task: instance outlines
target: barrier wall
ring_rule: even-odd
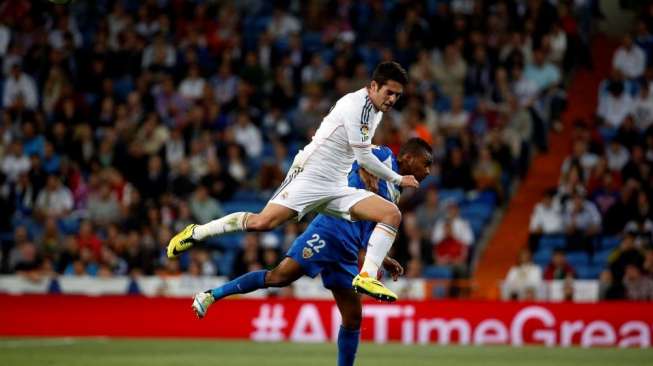
[[[332,301],[237,299],[222,300],[212,306],[206,319],[197,320],[190,309],[191,299],[153,298],[138,296],[102,296],[98,297],[51,295],[0,295],[0,336],[102,336],[125,337],[202,337],[248,339],[258,341],[324,342],[334,340],[340,323],[339,312]],[[524,344],[541,344],[549,346],[580,345],[584,347],[608,346],[629,347],[650,347],[653,327],[653,303],[603,303],[595,304],[456,301],[423,301],[386,304],[373,302],[365,303],[362,336],[363,340],[381,343],[393,341],[409,344],[509,344],[517,346]]]

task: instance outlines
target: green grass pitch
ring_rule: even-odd
[[[0,364],[6,366],[99,366],[128,365],[147,366],[192,365],[251,366],[336,365],[336,344],[326,344],[257,343],[240,341],[191,340],[183,339],[148,340],[136,339],[30,338],[1,338],[0,343]],[[364,343],[360,346],[356,366],[471,366],[475,365],[490,366],[534,366],[545,365],[564,366],[653,365],[653,351],[637,349],[599,349],[527,347],[515,348],[504,346],[478,347],[435,346],[403,346],[398,344],[380,345]]]

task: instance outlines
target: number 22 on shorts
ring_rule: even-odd
[[[311,239],[307,240],[307,247],[305,247],[302,253],[303,258],[307,259],[313,256],[313,252],[317,253],[327,244],[324,240],[320,238],[319,234],[313,234]]]

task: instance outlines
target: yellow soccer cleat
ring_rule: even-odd
[[[174,258],[194,246],[197,240],[193,239],[192,236],[194,228],[198,225],[194,224],[191,224],[186,227],[180,232],[175,235],[170,241],[167,247],[167,254],[168,258]]]
[[[398,296],[393,292],[387,288],[379,281],[373,278],[369,277],[366,273],[363,273],[358,275],[353,279],[352,286],[355,291],[359,293],[365,294],[374,298],[381,301],[389,302],[393,302],[397,300]]]

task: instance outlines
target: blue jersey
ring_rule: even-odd
[[[366,221],[351,222],[341,218],[320,214],[313,220],[304,233],[296,239],[286,255],[298,262],[308,276],[314,277],[321,272],[323,284],[328,288],[351,288],[352,279],[358,272],[358,255],[361,249],[365,249],[370,236],[377,223]],[[396,159],[388,147],[375,147],[371,150],[375,156],[389,167],[398,173],[398,165]],[[384,198],[396,203],[399,197],[399,187],[385,181],[379,180],[377,193]],[[355,162],[349,175],[349,186],[364,189],[366,189],[358,173],[358,166]]]

